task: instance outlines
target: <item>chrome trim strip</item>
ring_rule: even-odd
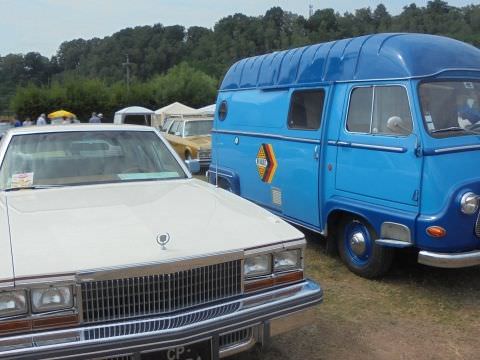
[[[212,133],[224,134],[233,135],[241,135],[255,137],[261,137],[274,139],[306,143],[319,144],[321,143],[321,140],[303,138],[286,136],[274,134],[262,133],[251,132],[239,131],[224,130],[212,129]]]
[[[480,250],[473,251],[462,253],[437,253],[423,250],[419,252],[418,258],[418,262],[422,264],[431,266],[435,267],[448,268],[459,268],[480,265]]]
[[[463,145],[465,146],[460,146],[444,148],[434,149],[433,152],[429,149],[430,150],[424,150],[425,155],[431,155],[448,153],[466,151],[480,150],[480,145]]]
[[[382,151],[394,152],[397,153],[404,153],[408,150],[407,149],[403,147],[395,147],[379,145],[359,143],[340,141],[328,140],[327,144],[333,146],[346,147],[366,149]]]
[[[408,242],[401,241],[397,240],[389,239],[377,239],[376,238],[375,243],[379,245],[384,246],[399,248],[403,248],[412,247],[413,245],[412,243]]]
[[[407,149],[402,147],[395,147],[376,145],[369,144],[355,143],[351,143],[350,146],[354,148],[360,148],[376,150],[381,150],[393,152],[403,153],[407,151]]]
[[[108,355],[112,356],[112,352],[126,353],[147,351],[154,348],[179,346],[188,342],[241,328],[255,325],[273,318],[308,308],[322,302],[323,298],[323,291],[316,283],[310,280],[306,280],[300,283],[269,291],[244,297],[216,305],[163,317],[155,317],[144,319],[77,328],[5,337],[0,337],[0,359],[30,359],[47,358],[51,359],[66,358],[89,358]],[[30,344],[31,347],[11,349],[6,347],[13,344]],[[55,342],[55,339],[64,339],[63,343]]]
[[[306,247],[306,242],[305,238],[288,242],[283,242],[278,244],[249,249],[245,250],[245,257],[258,254],[278,252],[289,249],[301,248],[302,249]]]
[[[114,279],[147,276],[153,274],[163,274],[188,270],[197,267],[201,267],[231,261],[243,259],[244,254],[244,250],[234,250],[230,252],[222,252],[206,255],[202,257],[195,256],[171,259],[167,261],[136,264],[132,264],[124,266],[87,270],[78,272],[77,279],[81,281],[114,280]]]

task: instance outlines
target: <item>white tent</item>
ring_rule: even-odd
[[[152,122],[152,117],[155,113],[151,110],[143,107],[137,106],[131,106],[133,107],[128,107],[120,110],[115,113],[114,118],[114,124],[134,124],[151,126]]]
[[[202,115],[210,116],[214,116],[216,108],[216,104],[212,104],[198,109],[197,112],[198,113]]]
[[[166,118],[171,116],[186,115],[190,114],[195,113],[195,109],[183,104],[179,102],[175,102],[171,104],[156,110],[155,113],[154,120],[152,126],[158,127],[161,126]]]

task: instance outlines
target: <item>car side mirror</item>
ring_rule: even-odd
[[[195,159],[191,159],[193,160],[185,160],[185,163],[189,171],[193,174],[198,174],[200,171],[200,164],[199,160]]]

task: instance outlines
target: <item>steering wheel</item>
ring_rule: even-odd
[[[476,122],[476,123],[466,127],[467,129],[468,130],[473,131],[477,129],[480,129],[480,122]]]

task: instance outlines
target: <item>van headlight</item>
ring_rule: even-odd
[[[12,316],[24,314],[28,312],[27,296],[25,290],[16,290],[14,291],[10,291],[0,292],[0,317]]]
[[[272,268],[271,264],[272,262],[272,258],[271,254],[261,254],[256,256],[247,257],[244,262],[244,274],[246,278],[258,276],[267,275],[272,272]]]
[[[461,198],[460,205],[461,203],[461,210],[464,214],[471,215],[477,212],[477,211],[479,207],[479,200],[477,195],[472,192],[466,192]]]
[[[284,271],[301,268],[301,253],[300,249],[295,249],[293,250],[288,250],[276,253],[274,253],[274,271],[276,272],[280,271]]]
[[[59,287],[38,288],[32,289],[31,293],[32,311],[37,313],[42,312],[65,309],[73,307],[73,291],[71,286],[57,286]]]

